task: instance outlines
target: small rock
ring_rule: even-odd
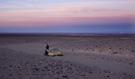
[[[12,65],[9,65],[9,67],[12,67]]]
[[[39,69],[37,68],[33,68],[34,71],[39,71]]]
[[[108,75],[105,77],[109,78],[111,76]]]
[[[9,76],[13,76],[12,72],[10,75],[9,73]]]
[[[92,74],[94,72],[91,71],[88,73]]]
[[[109,49],[111,49],[110,47]]]
[[[135,52],[135,50],[131,50],[131,52]]]
[[[68,76],[66,75],[61,76],[64,78],[68,78]]]
[[[111,54],[118,54],[118,52],[114,52]]]
[[[129,65],[133,65],[132,61],[131,63],[130,61]]]

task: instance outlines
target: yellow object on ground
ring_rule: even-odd
[[[48,56],[63,56],[64,55],[63,52],[58,49],[54,48],[56,49],[50,49],[52,50],[48,51]]]

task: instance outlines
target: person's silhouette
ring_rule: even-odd
[[[48,53],[49,49],[49,45],[47,43],[45,51],[45,55],[47,56],[49,52]]]
[[[48,51],[49,49],[49,45],[47,43],[46,48]]]

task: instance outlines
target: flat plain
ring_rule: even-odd
[[[0,37],[0,79],[135,79],[135,38],[133,37],[114,37],[108,36],[110,37],[102,36],[84,36],[86,37],[80,36],[42,36],[38,37],[34,36],[24,36],[22,37],[12,36]],[[57,48],[61,50],[64,54],[64,56],[58,56],[54,57],[44,56],[45,48],[46,44],[49,44],[50,48],[50,49],[55,48]]]

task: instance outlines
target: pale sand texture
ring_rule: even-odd
[[[125,37],[117,38],[119,37],[61,37],[58,36],[54,37],[6,37],[0,38],[0,79],[135,79],[135,38]],[[58,48],[65,53],[63,57],[48,57],[43,55],[44,53],[46,43],[50,44],[50,48]]]

